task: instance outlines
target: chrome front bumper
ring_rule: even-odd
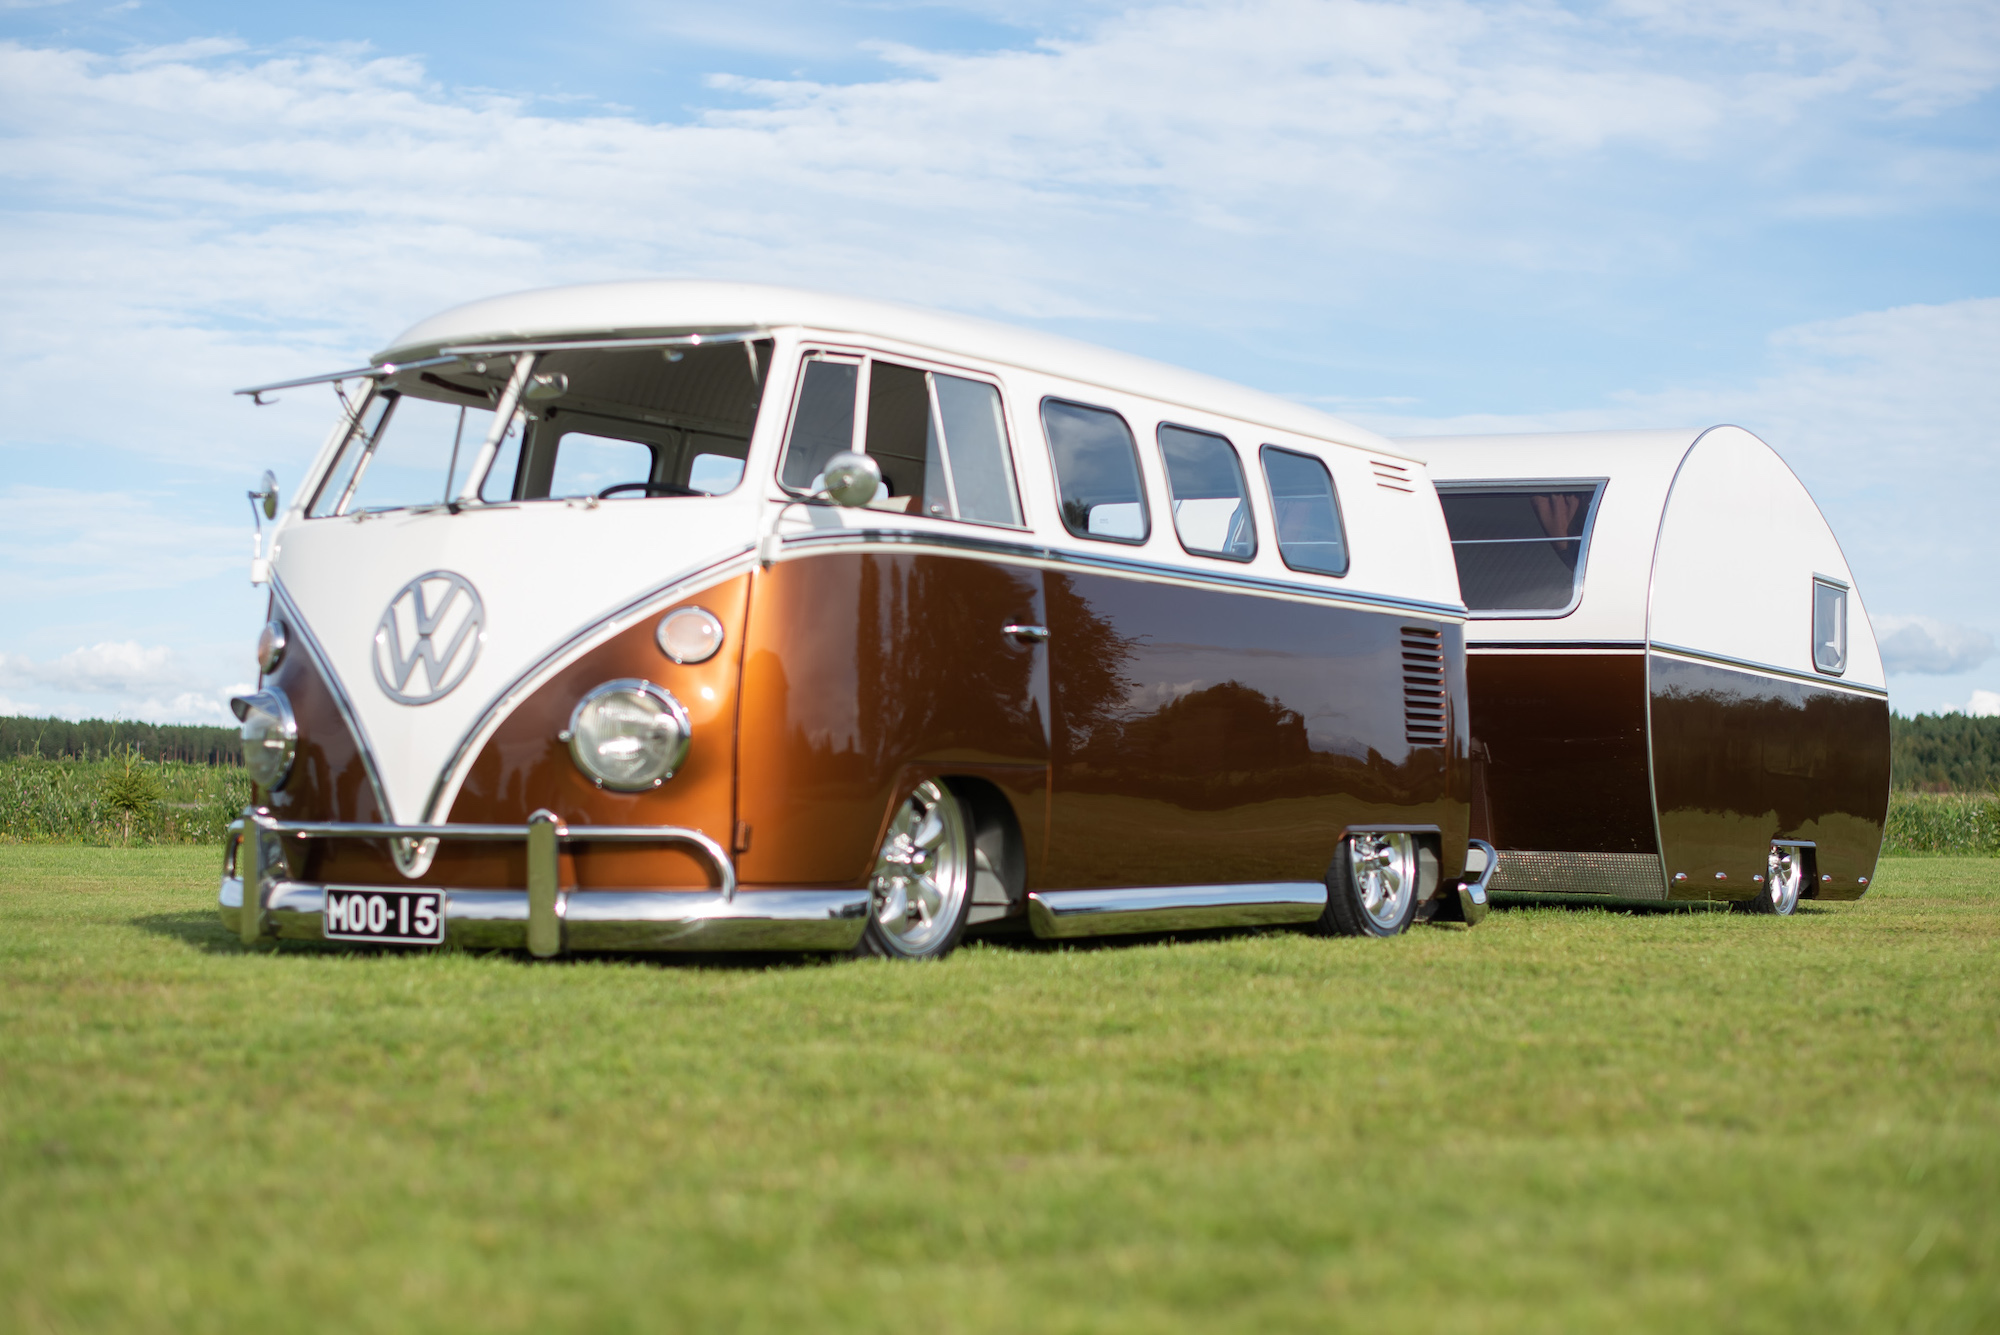
[[[396,826],[371,824],[282,822],[251,812],[231,826],[227,836],[218,910],[222,921],[248,944],[267,939],[322,940],[325,893],[330,889],[441,889],[445,896],[445,944],[472,948],[523,949],[542,957],[573,951],[845,951],[854,948],[865,926],[871,898],[867,890],[760,890],[738,894],[731,862],[722,848],[700,832],[676,827],[566,827],[546,812],[537,812],[525,826]],[[458,890],[411,881],[407,886],[349,886],[302,882],[287,876],[281,841],[288,839],[384,837],[416,843],[429,840],[525,841],[528,853],[528,887],[523,890]],[[719,887],[701,891],[564,890],[557,885],[561,844],[592,842],[663,842],[690,846],[710,863]]]

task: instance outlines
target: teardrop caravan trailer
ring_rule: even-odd
[[[910,307],[749,284],[637,281],[516,294],[449,310],[408,330],[369,365],[316,379],[348,383],[333,434],[282,515],[272,536],[259,689],[236,701],[257,796],[226,851],[220,911],[244,936],[569,950],[793,949],[935,957],[972,928],[1057,937],[1277,922],[1386,936],[1427,915],[1483,913],[1483,880],[1464,880],[1470,777],[1464,738],[1463,619],[1442,516],[1424,469],[1373,434],[1277,397],[1060,338]]]
[[[1699,430],[1405,439],[1398,443],[1428,461],[1442,499],[1468,613],[1468,678],[1474,763],[1473,834],[1499,849],[1494,893],[1584,895],[1637,900],[1726,900],[1785,914],[1802,898],[1852,899],[1864,894],[1879,855],[1890,780],[1889,709],[1882,661],[1854,580],[1834,535],[1804,486],[1764,441],[1736,426]]]

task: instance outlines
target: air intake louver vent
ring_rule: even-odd
[[[1384,460],[1370,458],[1371,466],[1379,487],[1413,494],[1415,490],[1409,466]]]
[[[1406,739],[1411,746],[1442,746],[1446,743],[1448,728],[1448,703],[1442,634],[1438,630],[1405,626],[1401,633]]]

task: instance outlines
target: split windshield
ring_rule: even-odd
[[[740,483],[773,345],[768,339],[698,348],[649,348],[547,352],[537,356],[527,394],[507,425],[478,495],[488,503],[578,498],[641,499],[722,494]],[[438,505],[458,497],[492,433],[497,402],[513,369],[512,357],[496,357],[394,376],[373,393],[308,510],[315,517]]]

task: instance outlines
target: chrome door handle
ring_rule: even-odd
[[[1033,644],[1046,642],[1051,634],[1046,626],[1030,624],[1010,623],[1001,628],[1002,634],[1022,644]]]

